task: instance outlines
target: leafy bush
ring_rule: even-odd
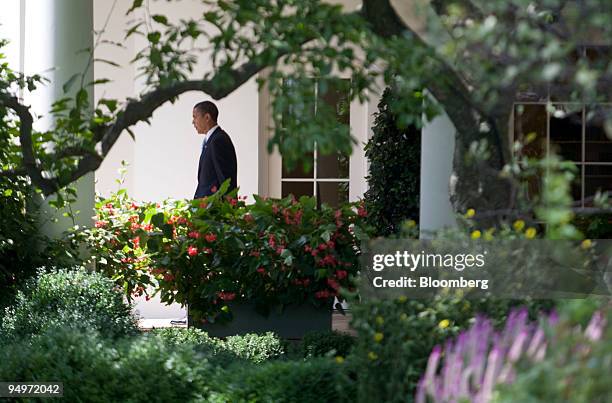
[[[268,332],[262,335],[249,334],[227,337],[222,346],[225,350],[233,353],[237,356],[255,363],[259,363],[273,359],[281,358],[285,353],[284,347],[282,342],[273,332]]]
[[[369,174],[366,178],[369,186],[364,198],[369,215],[368,220],[370,224],[376,228],[377,235],[386,236],[396,233],[400,230],[402,221],[410,219],[418,220],[419,216],[421,140],[421,131],[413,124],[407,125],[403,122],[399,122],[397,116],[391,108],[389,104],[396,104],[398,96],[391,89],[387,87],[378,106],[379,110],[375,118],[372,137],[365,146],[365,155],[370,163]],[[411,113],[416,119],[420,119],[423,112],[422,104],[422,98],[414,97],[415,110]]]
[[[100,336],[96,331],[83,332],[72,328],[55,328],[27,340],[17,341],[0,349],[0,378],[21,381],[58,380],[64,383],[64,398],[68,401],[86,401],[99,402],[122,401],[181,401],[206,400],[217,369],[211,365],[207,356],[199,353],[189,346],[169,346],[156,337],[133,337],[113,341]]]
[[[347,334],[335,331],[329,331],[325,332],[311,332],[306,334],[301,341],[301,347],[302,353],[304,358],[332,355],[343,357],[348,356],[355,344],[355,337]]]
[[[511,309],[525,301],[493,300],[471,300],[455,297],[437,297],[433,300],[408,300],[404,297],[398,299],[352,305],[353,317],[352,326],[358,333],[355,347],[348,361],[356,373],[359,401],[375,401],[398,402],[412,401],[418,383],[426,367],[429,354],[435,345],[441,344],[469,326],[477,314],[491,314],[494,323],[502,323]],[[528,302],[530,317],[536,317],[540,311],[551,309],[552,303],[548,301]]]
[[[214,345],[218,344],[219,339],[212,338],[203,330],[191,327],[192,328],[181,328],[178,327],[174,328],[164,328],[154,329],[150,331],[150,334],[160,339],[168,345],[184,345],[188,344],[195,345]]]
[[[101,336],[113,338],[137,333],[136,321],[129,305],[124,302],[122,293],[118,291],[111,280],[98,273],[91,273],[81,268],[74,270],[59,270],[41,274],[35,279],[30,280],[22,291],[18,292],[14,304],[7,309],[7,313],[3,319],[1,328],[7,337],[19,338],[42,333],[47,329],[58,326],[66,326],[100,332]]]
[[[260,363],[268,360],[280,358],[285,355],[285,348],[283,342],[273,333],[269,332],[261,335],[255,334],[249,334],[227,337],[225,340],[211,337],[205,332],[199,329],[193,328],[167,328],[153,330],[151,334],[159,338],[169,345],[192,345],[211,352],[217,355],[223,355],[231,359],[241,359],[256,363]]]
[[[259,402],[290,402],[294,403],[329,402],[351,402],[355,401],[354,383],[347,377],[344,364],[335,362],[329,359],[319,358],[315,358],[305,361],[274,361],[255,366],[231,367],[228,371],[231,375],[227,384],[221,389],[224,391],[210,401],[217,402],[237,401]]]
[[[224,185],[218,192],[208,198],[191,201],[168,201],[163,204],[150,203],[139,205],[128,199],[124,191],[97,204],[98,219],[88,238],[98,265],[131,294],[141,295],[151,285],[161,293],[162,302],[189,303],[191,316],[211,321],[232,320],[231,308],[224,302],[234,300],[253,301],[263,313],[275,306],[306,302],[318,306],[330,306],[341,287],[352,289],[357,267],[356,251],[361,222],[366,213],[362,206],[349,204],[335,210],[325,205],[318,209],[314,198],[302,197],[299,202],[290,197],[280,200],[257,198],[251,206],[236,198],[235,191],[226,195]]]

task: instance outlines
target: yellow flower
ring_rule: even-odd
[[[403,303],[407,301],[407,297],[405,296],[402,296],[398,297],[397,301],[400,303]]]
[[[336,356],[335,359],[336,363],[340,364],[344,363],[345,360],[344,359],[342,356]]]
[[[516,220],[513,224],[513,228],[517,231],[519,232],[522,231],[525,226],[525,221],[523,220]]]
[[[229,307],[226,305],[224,306],[220,309],[224,312],[229,312]]]
[[[368,358],[373,361],[377,359],[378,359],[378,355],[374,352],[370,351],[368,354]]]
[[[381,316],[377,316],[375,320],[378,325],[382,325],[384,322],[384,318]]]
[[[402,313],[400,316],[400,320],[404,321],[408,319],[408,317],[406,313]]]
[[[525,234],[528,239],[534,239],[537,233],[536,229],[532,227],[530,227],[526,230]]]
[[[495,230],[495,228],[489,228],[491,229],[487,229],[484,234],[484,239],[488,241],[491,241],[493,238],[493,234]]]
[[[469,209],[468,209],[464,216],[466,217],[464,218],[470,218],[474,217],[476,212],[475,211],[475,210],[471,208]]]
[[[471,239],[479,239],[481,236],[482,235],[480,230],[476,230],[471,233]]]
[[[414,220],[409,220],[406,222],[406,226],[409,228],[412,228],[416,226],[416,221]]]
[[[584,239],[581,244],[581,248],[586,250],[587,249],[591,248],[592,244],[592,241],[589,239]]]
[[[380,343],[384,338],[384,334],[379,332],[376,332],[374,336],[374,341],[378,343]]]
[[[447,328],[450,324],[450,321],[447,319],[443,319],[445,320],[440,321],[438,325],[439,328],[443,329]]]

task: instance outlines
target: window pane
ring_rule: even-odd
[[[585,159],[589,162],[612,162],[612,135],[606,133],[605,126],[607,120],[612,122],[612,107],[592,107],[587,109],[585,135],[586,144],[585,145]]]
[[[289,142],[294,142],[298,139],[292,137],[292,133],[288,132],[290,126],[289,121],[314,119],[315,113],[315,79],[304,78],[299,80],[291,79],[287,79],[283,82],[284,92],[289,98],[290,102],[286,105],[282,118],[283,137],[282,141],[286,142],[285,145],[289,146]],[[314,178],[314,153],[311,151],[303,154],[294,168],[290,170],[282,163],[282,178]],[[306,171],[304,168],[304,161],[310,168]]]
[[[347,136],[350,129],[350,80],[342,79],[327,79],[325,80],[320,80],[318,86],[318,95],[317,114],[321,115],[329,113],[333,115],[339,126],[342,130],[346,130]],[[319,149],[317,161],[317,177],[322,178],[349,178],[349,155],[334,152],[324,155]]]
[[[282,198],[286,197],[290,194],[292,194],[298,199],[302,196],[306,195],[307,196],[313,196],[314,194],[313,182],[282,182],[282,187],[281,191],[282,195]]]
[[[582,110],[581,106],[575,105],[564,105],[558,104],[553,106],[554,110],[550,118],[550,131],[551,151],[555,152],[566,160],[577,162],[582,162]]]
[[[325,155],[318,154],[317,163],[317,177],[322,178],[328,178],[349,179],[349,164],[350,156],[339,153],[329,155]]]
[[[289,170],[285,165],[284,160],[282,166],[282,178],[313,178],[314,172],[314,155],[311,151],[310,153],[306,153],[293,169]],[[303,160],[309,161],[310,167],[307,172],[304,168]]]
[[[546,137],[547,117],[545,105],[535,105],[521,104],[515,106],[515,114],[514,135],[515,141],[519,141],[524,144],[528,135],[535,133],[535,139],[523,147],[523,154],[532,158],[541,158],[545,155],[546,147]]]
[[[344,203],[348,202],[349,182],[317,182],[317,205],[320,207],[323,202],[333,207],[336,207]]]
[[[585,199],[591,198],[596,194],[597,190],[612,192],[612,166],[596,165],[587,165],[585,168]],[[592,205],[592,201],[585,201],[585,206]]]
[[[345,125],[350,125],[350,80],[346,79],[327,79],[318,81],[318,98],[319,102],[316,109],[321,109],[325,105],[330,108],[335,115],[338,123]]]
[[[582,207],[582,173],[585,168],[582,164],[577,164],[578,169],[575,174],[576,176],[570,185],[571,186],[570,191],[573,199],[575,203],[572,205],[575,207]]]

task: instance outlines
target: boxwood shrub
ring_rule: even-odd
[[[122,292],[116,289],[113,282],[99,273],[92,273],[83,268],[72,270],[62,269],[44,273],[26,283],[25,287],[17,293],[14,303],[6,309],[6,313],[0,326],[0,330],[6,339],[26,337],[44,332],[47,329],[59,326],[65,326],[98,332],[104,337],[114,338],[134,334],[138,331],[136,320],[132,313],[131,306],[125,302]]]

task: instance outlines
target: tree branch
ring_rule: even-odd
[[[251,60],[243,64],[237,69],[219,72],[209,80],[193,80],[178,82],[171,86],[158,88],[146,94],[139,100],[130,101],[118,115],[115,122],[99,132],[104,134],[98,139],[101,143],[101,153],[84,155],[70,177],[59,185],[64,186],[75,181],[89,172],[94,171],[100,166],[103,160],[108,154],[122,132],[140,121],[144,121],[151,117],[154,111],[163,104],[186,92],[193,91],[200,91],[206,93],[216,100],[222,99],[241,86],[256,74],[269,65]],[[288,54],[290,51],[277,51],[275,61]],[[254,60],[265,60],[265,51],[254,58]],[[302,43],[302,45],[311,40],[310,38]]]
[[[29,111],[29,107],[22,105],[16,97],[2,93],[0,93],[0,103],[6,107],[13,110],[18,116],[20,120],[20,145],[23,157],[22,165],[23,169],[31,179],[33,183],[41,189],[45,195],[51,194],[60,189],[56,180],[44,178],[41,170],[36,161],[32,140],[32,132],[33,118]]]
[[[469,95],[470,91],[467,87],[464,80],[446,62],[436,55],[435,50],[429,45],[412,29],[403,22],[391,4],[389,0],[363,0],[362,15],[370,23],[373,30],[376,34],[385,37],[399,36],[409,34],[414,38],[414,44],[423,49],[429,49],[432,56],[437,61],[438,71],[430,76],[435,78],[427,80],[426,85],[438,102],[444,106],[444,110],[449,116],[458,131],[463,134],[464,140],[467,144],[479,139],[475,137],[479,134],[479,124],[474,115],[466,112],[466,107],[470,107],[484,118],[486,115],[483,110],[476,105]],[[505,159],[503,147],[499,152],[500,168]]]

